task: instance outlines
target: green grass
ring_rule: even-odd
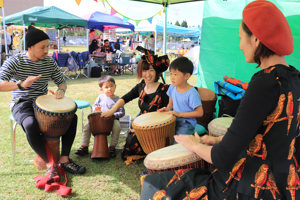
[[[108,161],[104,161],[96,162],[87,157],[82,158],[74,155],[74,151],[80,146],[82,137],[81,116],[81,111],[77,110],[78,117],[77,134],[69,156],[78,163],[87,167],[87,172],[83,175],[75,175],[67,174],[69,181],[68,186],[73,188],[71,195],[68,199],[111,199],[132,200],[139,199],[141,190],[140,181],[140,174],[146,170],[142,162],[126,166],[119,155],[121,150],[117,150],[117,157]],[[1,179],[0,184],[0,199],[62,199],[57,192],[46,192],[35,187],[35,182],[33,178],[39,175],[44,176],[46,172],[36,169],[32,162],[35,154],[28,143],[25,134],[19,125],[17,126],[16,141],[16,164],[13,166],[11,149],[10,126],[9,116],[11,113],[8,106],[11,100],[11,92],[1,92],[0,99],[0,107],[1,111],[0,120],[0,125],[1,129],[0,134],[0,175]],[[80,77],[79,79],[68,81],[68,89],[65,95],[74,100],[85,100],[92,104],[100,93],[97,83],[97,78],[90,78]],[[122,96],[138,83],[135,76],[126,75],[114,76],[117,85],[116,94]],[[138,112],[137,99],[125,105],[126,114],[134,118]],[[189,84],[196,85],[196,77],[194,74],[189,80]],[[125,138],[120,136],[118,146],[121,147],[125,144]],[[84,121],[87,122],[87,116],[90,112],[89,108],[84,109],[85,115]],[[55,90],[56,86],[50,81],[49,88]],[[92,152],[92,143],[93,139],[91,139],[90,147],[89,151]],[[167,83],[171,83],[167,72]]]

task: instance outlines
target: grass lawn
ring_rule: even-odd
[[[109,199],[132,200],[139,199],[141,190],[140,179],[140,174],[146,170],[142,162],[126,166],[122,160],[120,154],[121,150],[117,150],[117,157],[107,161],[100,161],[96,162],[87,157],[78,157],[73,153],[80,146],[82,137],[81,112],[79,109],[77,112],[78,117],[77,134],[69,156],[78,163],[87,167],[87,172],[83,175],[75,175],[67,174],[69,181],[68,186],[73,188],[71,195],[68,199]],[[39,175],[44,176],[45,172],[35,168],[32,161],[35,155],[28,143],[25,134],[19,125],[17,126],[16,141],[16,164],[13,166],[11,149],[10,124],[9,116],[11,113],[8,106],[11,100],[11,92],[1,92],[0,99],[0,107],[1,111],[0,120],[0,174],[1,178],[0,187],[0,199],[62,199],[57,192],[46,192],[35,187],[35,182],[33,178]],[[68,85],[66,96],[74,100],[85,100],[92,104],[100,93],[97,83],[97,78],[86,78],[81,76],[79,79],[67,81]],[[135,76],[126,75],[114,76],[117,85],[116,94],[122,96],[139,82]],[[125,105],[126,114],[134,118],[138,112],[137,99]],[[192,85],[196,85],[196,75],[193,75],[188,82]],[[121,147],[125,144],[125,137],[120,137],[118,146]],[[87,116],[90,112],[89,108],[84,109],[85,114],[84,121],[87,122]],[[50,81],[49,89],[55,90],[56,86]],[[167,72],[166,83],[170,83],[169,75]],[[91,141],[89,150],[91,154],[93,138]]]

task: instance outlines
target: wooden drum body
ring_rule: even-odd
[[[174,140],[176,120],[176,117],[172,115],[166,114],[166,112],[152,112],[150,113],[143,114],[138,117],[134,119],[132,125],[135,131],[137,137],[145,153],[148,154],[154,151],[173,144]]]
[[[38,122],[41,133],[44,136],[45,142],[52,154],[55,162],[58,162],[60,156],[59,149],[59,137],[65,134],[69,127],[77,109],[77,105],[74,101],[67,97],[60,99],[56,99],[54,95],[42,95],[36,99],[33,106],[36,118]],[[34,160],[34,164],[37,168],[42,169],[46,169],[46,164],[37,154]]]
[[[108,151],[107,136],[111,134],[110,133],[112,130],[113,125],[114,121],[114,117],[113,116],[109,117],[101,117],[101,112],[94,112],[90,114],[89,113],[88,117],[90,129],[91,132],[94,136],[94,143],[93,150],[91,156],[91,158],[110,158],[109,149]]]
[[[211,121],[208,125],[209,135],[212,136],[218,137],[220,136],[224,136],[231,124],[233,119],[235,118],[231,117],[220,117],[222,118],[217,118]]]
[[[155,151],[147,155],[144,161],[145,166],[149,172],[150,173],[169,171],[173,171],[181,169],[198,168],[205,169],[209,169],[211,165],[205,161],[200,158],[197,154],[191,152],[184,147],[180,144],[175,144]]]

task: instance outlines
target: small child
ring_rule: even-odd
[[[165,111],[176,116],[176,135],[184,134],[189,135],[193,135],[195,127],[197,122],[195,118],[203,116],[202,102],[201,104],[200,96],[197,90],[187,82],[193,72],[193,64],[188,58],[184,57],[179,57],[172,62],[169,69],[170,71],[170,76],[172,84],[168,89],[167,94],[169,97],[169,102],[167,106],[157,111]],[[174,145],[178,142],[174,141]]]
[[[98,96],[93,105],[93,109],[95,112],[95,108],[99,106],[101,107],[101,111],[106,111],[112,108],[115,104],[120,98],[114,94],[116,87],[115,80],[110,76],[104,76],[99,78],[98,82],[100,89],[103,93]],[[122,108],[118,109],[114,114],[115,119],[113,125],[111,137],[109,149],[110,157],[112,158],[116,157],[115,146],[117,145],[119,137],[120,131],[121,131],[119,119],[125,115],[125,111],[123,106]],[[82,139],[82,143],[81,147],[74,153],[80,156],[87,155],[88,153],[88,148],[90,141],[91,133],[89,125],[88,121],[84,127]]]
[[[100,51],[102,50],[97,46],[95,52],[94,50],[93,54],[97,55],[100,54],[104,54]]]

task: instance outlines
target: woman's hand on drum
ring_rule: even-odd
[[[21,87],[25,88],[29,87],[37,80],[43,76],[41,75],[37,76],[28,76],[25,81],[24,80],[21,84]]]
[[[208,145],[213,146],[217,144],[221,141],[222,137],[216,137],[205,135],[201,137],[202,143]]]
[[[111,110],[106,110],[108,111],[104,111],[101,113],[101,117],[109,117],[113,115],[115,113]]]
[[[193,152],[195,152],[195,149],[200,142],[201,144],[201,139],[199,135],[198,135],[196,131],[194,136],[192,135],[175,135],[174,137],[176,142],[180,144],[190,151]]]
[[[60,90],[56,90],[55,92],[51,90],[48,91],[53,94],[54,96],[55,94],[55,98],[58,99],[62,99],[63,98],[65,93],[64,92]]]

